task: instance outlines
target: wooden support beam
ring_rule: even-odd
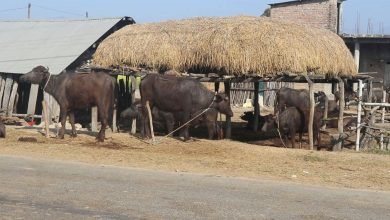
[[[137,88],[135,87],[137,87],[136,78],[134,76],[130,76],[131,86],[131,104],[133,105],[136,99],[135,94]],[[138,119],[134,118],[131,123],[131,129],[130,133],[133,134],[137,133],[136,132],[136,126],[137,120]]]
[[[253,101],[254,107],[254,120],[253,131],[257,132],[259,124],[258,123],[260,111],[259,100],[259,82],[254,82],[254,97]]]
[[[5,82],[5,86],[4,91],[2,102],[1,109],[6,110],[7,110],[11,93],[12,89],[13,79],[11,74],[7,74]]]
[[[380,146],[381,150],[384,150],[384,136],[383,131],[380,136]],[[383,88],[382,87],[383,92],[382,103],[386,103],[387,101],[387,96],[386,98],[387,93],[385,89]],[[386,112],[385,107],[382,108],[381,123],[384,123],[385,121],[385,114]]]
[[[49,138],[49,117],[47,103],[44,99],[42,102],[42,113],[43,113],[42,115],[44,119],[45,131],[45,137],[48,138]]]
[[[91,129],[93,132],[97,132],[98,130],[97,126],[98,124],[98,110],[96,106],[94,107],[92,107],[91,110]]]
[[[309,140],[310,150],[313,150],[314,148],[314,142],[313,135],[314,131],[313,131],[314,113],[315,108],[314,89],[314,84],[309,77],[305,75],[305,77],[308,83],[309,87],[310,106],[309,115],[308,128],[308,132]]]
[[[38,84],[31,84],[31,86],[30,90],[28,103],[27,114],[35,114],[36,105],[37,99],[38,94],[39,86]]]
[[[226,115],[226,120],[225,137],[226,139],[230,139],[231,137],[231,117],[227,116]],[[224,83],[225,89],[225,93],[229,99],[229,101],[231,97],[230,94],[231,82],[229,81],[225,82]]]
[[[6,75],[4,74],[0,74],[0,85],[1,83],[0,90],[0,111],[2,108],[2,100],[5,88],[6,81],[5,77],[6,79]]]
[[[339,108],[338,127],[339,139],[337,143],[333,146],[333,150],[335,151],[339,151],[342,149],[344,141],[343,140],[343,136],[344,130],[343,132],[344,125],[343,121],[344,115],[345,99],[344,96],[345,98],[344,92],[345,94],[344,81],[339,77],[338,76],[339,88],[339,97],[340,95],[339,104]]]
[[[17,93],[18,87],[18,82],[15,80],[12,86],[12,88],[8,104],[7,109],[7,116],[10,117],[12,116],[12,113],[14,109],[15,101]]]
[[[146,106],[148,114],[149,122],[150,130],[153,143],[154,141],[155,143],[154,131],[153,126],[153,122],[152,115],[149,103],[149,101],[146,101]]]
[[[362,80],[359,80],[358,83],[358,100],[357,119],[357,126],[356,143],[356,148],[355,146],[356,151],[359,151],[360,149],[360,142],[361,124],[361,120],[362,102],[362,91],[363,87]]]
[[[329,101],[327,96],[325,96],[325,101],[324,110],[324,114],[323,119],[324,121],[327,120],[328,116],[328,111]],[[324,131],[326,128],[326,124],[325,122],[322,128]]]

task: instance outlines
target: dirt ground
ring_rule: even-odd
[[[108,133],[105,143],[97,143],[93,132],[84,132],[74,139],[66,134],[65,139],[45,138],[38,128],[29,128],[13,126],[7,126],[7,139],[0,139],[0,154],[75,161],[97,164],[112,165],[180,172],[189,172],[259,179],[267,179],[319,185],[382,190],[390,190],[390,155],[384,155],[365,153],[358,153],[347,150],[343,152],[314,151],[263,146],[230,140],[212,141],[198,138],[188,142],[184,142],[174,138],[161,139],[158,144],[151,144],[126,133]],[[24,142],[17,139],[21,137],[34,137],[38,142]]]

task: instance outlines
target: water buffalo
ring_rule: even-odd
[[[6,136],[6,129],[5,125],[0,117],[0,138],[5,138]]]
[[[357,99],[357,95],[356,92],[355,92],[351,90],[345,90],[344,94],[345,106],[346,109],[349,109],[350,102]],[[340,99],[340,95],[339,91],[336,91],[334,94],[335,100],[337,103]]]
[[[295,148],[295,136],[297,132],[299,135],[299,141],[301,146],[301,142],[304,129],[304,117],[300,111],[295,107],[287,107],[281,112],[279,114],[277,118],[273,118],[269,117],[262,127],[262,132],[267,132],[274,129],[279,129],[280,134],[282,139],[283,139],[287,147],[288,145],[288,138],[291,142],[292,148]]]
[[[64,72],[58,75],[51,75],[48,69],[42,66],[37,66],[20,78],[20,81],[34,84],[38,84],[48,93],[53,96],[60,106],[60,119],[62,127],[59,133],[59,138],[64,138],[66,117],[69,113],[69,120],[72,126],[72,135],[73,137],[77,136],[75,128],[74,110],[90,108],[97,105],[99,117],[101,123],[101,128],[97,136],[97,140],[103,142],[105,137],[105,131],[108,121],[116,102],[116,83],[114,78],[102,72],[78,73],[72,72],[70,73]]]
[[[140,86],[141,98],[144,114],[144,123],[148,122],[146,111],[146,103],[149,102],[150,108],[155,106],[159,109],[166,112],[170,112],[174,114],[180,113],[179,123],[183,125],[200,112],[208,108],[215,109],[216,111],[231,117],[233,114],[230,104],[229,98],[223,94],[215,94],[209,90],[197,80],[172,76],[155,74],[149,74],[141,82]],[[189,139],[188,124],[183,129],[184,141]]]
[[[300,146],[301,146],[302,134],[308,131],[308,127],[307,125],[309,112],[301,112],[298,108],[294,107],[286,107],[283,111],[279,113],[278,117],[268,117],[266,121],[262,127],[262,132],[267,132],[271,130],[277,129],[279,125],[279,131],[282,137],[284,137],[286,142],[288,137],[292,143],[292,147],[295,148],[295,136],[297,132],[299,135]],[[313,125],[313,131],[314,141],[317,142],[317,149],[320,149],[321,143],[320,129],[323,124],[323,110],[318,105],[315,109]],[[278,126],[277,121],[279,124]]]
[[[247,121],[247,125],[246,128],[250,130],[253,130],[255,118],[254,112],[252,111],[246,111],[242,116],[241,114],[240,118],[245,121]],[[261,115],[258,116],[258,128],[262,128],[263,125],[268,118],[273,116],[271,114],[263,116]]]
[[[286,87],[281,87],[276,93],[276,95],[274,107],[274,112],[275,114],[283,110],[283,108],[288,107],[295,107],[302,112],[308,111],[310,106],[310,100],[309,91],[305,89],[301,89],[299,90],[293,89]],[[316,102],[318,102],[323,103],[325,99],[325,93],[320,91],[314,94],[315,96]]]
[[[217,122],[218,111],[214,109],[210,109],[201,116],[190,123],[191,125],[196,126],[202,124],[206,124],[208,131],[208,135],[209,139],[223,139],[223,133],[221,128]],[[157,107],[153,107],[152,112],[153,124],[166,129],[167,134],[171,133],[174,129],[175,125],[179,126],[175,122],[180,120],[181,114],[179,113],[175,114],[168,112],[161,111]],[[120,113],[120,117],[123,119],[142,119],[142,107],[140,103],[135,103]],[[146,129],[149,129],[148,126],[141,122],[140,125],[141,133],[144,134]]]

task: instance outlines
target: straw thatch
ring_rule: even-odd
[[[159,70],[173,69],[182,72],[192,71],[204,73],[213,72],[232,75],[255,74],[261,76],[271,76],[278,73],[284,73],[305,74],[309,72],[331,76],[339,75],[343,76],[356,74],[356,68],[351,54],[341,38],[335,34],[326,30],[301,26],[269,18],[241,16],[237,17],[215,18],[197,18],[157,23],[131,25],[123,28],[110,36],[100,44],[94,56],[94,64],[104,67],[122,66],[143,67]]]

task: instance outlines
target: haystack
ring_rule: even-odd
[[[180,72],[217,73],[227,75],[234,75],[239,76],[247,74],[253,74],[263,77],[281,73],[306,74],[310,72],[317,74],[329,76],[348,76],[355,75],[357,71],[351,54],[341,38],[330,31],[311,27],[307,27],[265,17],[255,17],[240,16],[236,17],[212,18],[203,17],[183,20],[131,25],[125,27],[111,35],[100,44],[94,56],[94,63],[102,67],[108,67],[125,66],[150,68],[156,70],[162,70],[171,69]]]

